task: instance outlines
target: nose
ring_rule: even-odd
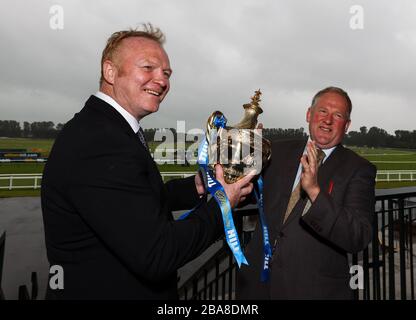
[[[159,85],[164,89],[168,88],[169,86],[169,79],[165,74],[163,70],[160,69],[156,71],[155,72],[153,79],[153,82],[158,84]]]
[[[331,114],[327,114],[325,118],[324,117],[324,122],[327,124],[332,124],[333,120],[333,115]]]

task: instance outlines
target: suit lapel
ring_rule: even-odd
[[[268,223],[272,226],[272,230],[281,227],[285,211],[287,207],[298,168],[301,156],[304,150],[306,140],[296,140],[286,144],[276,143],[272,151],[273,163],[271,163],[270,168],[266,173],[265,178],[265,210],[267,215]]]
[[[93,95],[92,94],[85,104],[85,109],[92,109],[97,112],[104,114],[108,119],[114,123],[117,123],[119,128],[129,136],[133,143],[138,149],[140,153],[146,160],[147,164],[147,168],[149,175],[149,181],[152,188],[159,194],[164,185],[159,171],[156,164],[151,156],[149,152],[142,144],[139,139],[133,131],[130,125],[120,113],[114,108],[106,102]]]
[[[336,174],[336,170],[341,167],[343,159],[343,155],[345,151],[344,147],[340,143],[336,148],[329,157],[322,165],[319,169],[318,176],[318,182],[320,187],[323,191],[327,192],[331,180],[334,176]]]
[[[332,152],[328,159],[323,163],[319,169],[318,174],[318,182],[320,189],[324,192],[328,192],[330,182],[336,171],[339,167],[342,161],[342,155],[344,151],[343,145],[338,145],[336,149]],[[296,220],[300,217],[304,210],[306,210],[305,206],[308,205],[308,197],[306,193],[302,191],[301,199],[297,203],[292,212],[285,223],[282,227],[282,229],[294,220]],[[290,194],[283,209],[282,213],[286,211],[287,203],[290,197]],[[283,216],[280,223],[283,224]]]
[[[95,96],[91,95],[87,101],[84,108],[87,109],[91,109],[102,114],[112,122],[117,123],[119,128],[124,132],[130,136],[136,136],[129,124],[119,112],[113,107],[106,102]]]

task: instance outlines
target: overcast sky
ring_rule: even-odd
[[[247,103],[256,89],[261,88],[263,93],[261,105],[264,111],[260,118],[266,127],[297,128],[306,127],[305,113],[315,92],[329,85],[339,86],[348,91],[353,102],[352,125],[350,129],[357,130],[362,126],[379,126],[392,133],[397,129],[416,130],[416,1],[410,0],[337,0],[296,1],[258,0],[201,0],[156,0],[149,1],[59,0],[3,0],[0,15],[1,62],[0,83],[0,120],[66,122],[81,109],[86,99],[98,89],[101,53],[107,38],[115,31],[136,26],[143,22],[150,22],[162,29],[167,38],[166,47],[174,71],[171,81],[171,90],[158,112],[143,119],[142,123],[145,128],[158,127],[176,127],[176,120],[186,120],[186,129],[204,128],[208,116],[217,109],[223,111],[230,124],[237,123],[243,114],[242,104]],[[63,8],[64,18],[63,29],[52,30],[50,7],[56,4]],[[363,10],[362,29],[358,10],[350,12],[352,5],[360,5]]]

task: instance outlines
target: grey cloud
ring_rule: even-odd
[[[33,121],[38,120],[67,121],[79,110],[89,95],[97,90],[100,68],[99,64],[101,52],[107,38],[112,32],[149,21],[161,28],[167,36],[166,50],[169,54],[174,71],[171,91],[157,114],[152,115],[142,120],[145,127],[174,127],[177,120],[187,120],[187,128],[203,127],[209,114],[216,109],[222,110],[232,123],[238,121],[242,113],[242,104],[247,102],[256,89],[261,88],[263,92],[262,105],[265,113],[260,117],[266,127],[306,127],[305,113],[313,94],[324,86],[335,84],[349,91],[354,103],[352,130],[357,130],[361,125],[382,127],[391,132],[401,128],[413,130],[415,112],[413,108],[416,59],[416,6],[412,0],[386,1],[299,1],[253,1],[193,1],[189,0],[161,1],[75,1],[71,0],[30,2],[6,0],[3,6],[9,9],[0,13],[0,36],[5,45],[0,54],[2,69],[0,76],[0,118]],[[62,4],[65,14],[65,30],[55,31],[49,28],[49,7],[53,4]],[[364,30],[351,30],[349,7],[358,3],[364,7]]]

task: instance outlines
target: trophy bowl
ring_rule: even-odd
[[[262,170],[267,164],[271,157],[271,145],[270,141],[262,137],[262,130],[257,127],[257,118],[263,111],[259,105],[261,92],[257,90],[249,103],[243,105],[244,111],[244,116],[239,123],[232,126],[226,126],[226,117],[219,111],[213,112],[207,121],[206,138],[208,142],[209,168],[213,170],[216,164],[221,164],[224,172],[224,179],[226,183],[234,183],[250,172],[255,172],[255,174],[260,174]]]

